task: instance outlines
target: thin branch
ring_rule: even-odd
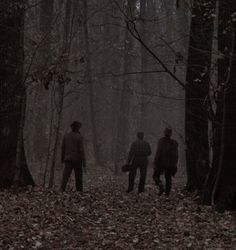
[[[143,40],[137,29],[136,25],[135,24],[136,19],[131,20],[129,16],[122,10],[120,6],[117,2],[116,0],[114,0],[114,1],[116,5],[126,18],[126,22],[127,28],[130,33],[136,40],[140,42],[140,44],[148,51],[151,56],[155,58],[162,67],[166,73],[168,73],[173,79],[177,81],[179,85],[186,89],[186,84],[177,77],[165,64],[148,46]]]
[[[119,73],[115,73],[111,72],[102,74],[102,76],[107,77],[121,77],[127,75],[145,74],[161,73],[166,73],[166,71],[162,70],[153,70],[149,71],[139,71],[129,72]]]

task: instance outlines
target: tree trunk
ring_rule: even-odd
[[[37,102],[41,103],[36,113],[35,119],[39,121],[34,124],[35,133],[37,140],[37,147],[36,152],[39,152],[38,157],[42,162],[42,153],[44,157],[45,151],[47,152],[45,159],[45,164],[43,176],[43,184],[45,187],[50,155],[52,136],[51,129],[52,128],[48,128],[48,122],[51,123],[48,120],[48,115],[45,114],[45,110],[48,110],[48,102],[50,98],[50,91],[46,90],[44,85],[42,84],[36,88],[38,98]],[[46,75],[52,61],[53,61],[52,48],[51,48],[53,25],[52,25],[54,10],[54,0],[49,1],[47,0],[41,0],[40,5],[40,32],[43,43],[39,50],[40,62],[38,66],[40,73]],[[46,132],[49,129],[49,138],[46,137]],[[47,149],[45,148],[47,144]]]
[[[235,29],[236,27],[233,14],[236,12],[236,1],[230,0],[225,1],[221,0],[219,2],[219,12],[218,43],[219,52],[221,57],[218,61],[218,82],[217,105],[217,109],[214,127],[214,139],[213,166],[211,170],[206,190],[205,201],[217,204],[217,209],[221,210],[227,207],[228,208],[234,204],[236,196],[236,187],[235,183],[236,173],[234,161],[236,149],[235,141],[236,137],[236,86],[235,82],[236,76],[236,67],[235,52],[236,48]]]
[[[118,117],[117,132],[116,148],[115,157],[115,166],[120,165],[126,159],[129,142],[130,120],[130,100],[131,82],[129,76],[124,75],[123,79],[122,90],[120,98],[120,104]],[[124,61],[123,72],[131,72],[132,66],[132,57],[131,55],[134,44],[133,38],[131,36],[128,29],[125,31],[124,44]],[[126,11],[128,15],[133,15],[135,8],[136,4],[136,0],[129,0],[126,7]]]
[[[153,31],[156,27],[154,21],[149,21],[155,19],[156,11],[154,2],[151,0],[140,0],[140,34],[143,40],[150,48],[154,45],[152,44],[153,36]],[[141,73],[140,80],[140,87],[142,96],[141,97],[140,104],[141,104],[139,128],[140,131],[146,132],[150,131],[149,120],[150,119],[149,114],[149,107],[150,97],[147,96],[147,93],[150,93],[150,85],[152,78],[151,74],[148,75],[144,73]],[[152,63],[154,64],[147,50],[141,44],[141,72],[146,72],[152,69]]]
[[[147,107],[148,106],[147,102],[147,98],[145,97],[145,93],[147,93],[148,92],[146,78],[146,74],[142,73],[140,79],[140,84],[141,90],[144,95],[144,96],[141,97],[141,107],[140,122],[139,129],[144,132],[146,129],[148,124],[148,120],[147,113],[148,112]],[[140,17],[141,21],[140,34],[141,35],[144,42],[148,44],[147,41],[147,19],[147,1],[145,0],[141,0],[140,3]],[[147,67],[148,61],[147,62],[148,53],[145,48],[141,45],[141,72],[143,72],[147,71]]]
[[[27,166],[25,157],[23,135],[25,103],[26,94],[24,84],[24,74],[23,70],[24,60],[24,10],[22,6],[22,1],[14,1],[14,5],[9,0],[5,0],[0,2],[0,30],[1,34],[0,39],[0,51],[2,64],[0,67],[0,92],[1,96],[0,101],[0,117],[1,115],[0,129],[0,188],[9,188],[13,183],[15,181],[16,186],[21,185],[35,185]]]
[[[111,143],[110,147],[111,151],[111,160],[113,164],[113,168],[116,175],[119,174],[119,166],[115,165],[116,157],[117,134],[118,119],[119,119],[117,112],[119,110],[120,106],[120,86],[122,85],[123,79],[119,77],[114,77],[110,79],[111,81],[111,90],[112,88],[111,97]],[[110,41],[111,43],[117,45],[115,46],[111,50],[109,56],[110,57],[109,61],[113,60],[112,61],[111,64],[110,68],[111,67],[110,71],[113,72],[121,72],[123,69],[123,62],[120,58],[120,52],[116,47],[121,47],[123,46],[124,36],[125,36],[123,27],[122,26],[124,19],[123,15],[119,10],[115,4],[114,2],[112,6],[113,8],[114,16],[119,16],[120,14],[120,19],[116,18],[116,20],[112,20],[113,22],[113,26],[114,24],[118,27],[114,28],[111,28],[111,34]]]
[[[84,8],[83,14],[84,12],[83,21],[84,42],[84,46],[86,57],[85,76],[89,91],[90,118],[91,118],[92,133],[93,147],[96,165],[103,166],[103,164],[100,158],[100,147],[98,139],[98,134],[96,120],[96,109],[95,98],[94,85],[92,77],[92,66],[91,62],[90,45],[89,33],[88,24],[88,11],[87,0],[83,0],[83,10]]]
[[[215,6],[216,1],[214,0],[208,1],[207,3],[203,0],[197,0],[193,2],[192,19],[190,30],[189,52],[188,59],[188,63],[186,81],[187,81],[186,90],[186,106],[185,121],[186,143],[186,157],[187,179],[187,184],[186,188],[188,191],[201,190],[207,172],[209,167],[208,129],[208,109],[206,100],[208,99],[211,67],[212,40],[213,38]]]
[[[57,85],[58,91],[57,90],[58,100],[58,104],[56,108],[56,120],[55,137],[53,149],[52,164],[50,169],[49,184],[49,188],[53,188],[54,181],[55,167],[59,149],[60,145],[60,132],[61,128],[62,116],[64,101],[65,88],[66,80],[66,70],[68,69],[69,63],[70,52],[71,44],[71,37],[70,39],[72,28],[72,22],[71,18],[72,6],[72,0],[68,0],[66,1],[65,10],[64,31],[62,49],[62,58],[61,65],[59,65],[60,68],[58,77],[57,81]]]

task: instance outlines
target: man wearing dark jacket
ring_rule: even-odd
[[[66,163],[65,164],[61,186],[61,191],[65,191],[67,183],[73,169],[75,174],[76,188],[77,191],[83,191],[83,168],[86,169],[86,164],[84,148],[83,142],[83,138],[80,133],[80,129],[82,125],[80,122],[74,121],[71,125],[72,132],[65,134],[63,139],[62,146],[61,159],[62,163]]]
[[[141,170],[140,171],[140,178],[138,190],[139,193],[144,192],[145,183],[146,179],[148,160],[148,158],[151,154],[151,148],[148,142],[144,141],[144,134],[143,132],[139,132],[138,134],[137,132],[137,139],[136,141],[132,143],[129,154],[128,158],[128,162],[127,163],[132,166],[131,167],[129,174],[129,183],[127,192],[129,193],[133,190],[135,178],[136,177],[137,169]]]
[[[172,131],[170,128],[166,128],[164,132],[164,137],[161,138],[158,143],[157,150],[154,162],[154,171],[153,178],[155,182],[159,188],[159,194],[160,196],[164,192],[164,188],[160,179],[160,177],[163,173],[165,176],[165,192],[166,196],[168,196],[171,190],[172,180],[172,176],[174,176],[177,170],[178,154],[178,144],[175,140],[171,139]]]

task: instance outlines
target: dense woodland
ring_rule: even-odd
[[[0,0],[0,54],[1,58],[0,71],[0,187],[4,189],[34,186],[56,190],[61,180],[62,169],[60,159],[62,136],[70,129],[71,121],[80,120],[83,125],[81,130],[85,140],[85,148],[90,176],[102,175],[120,178],[122,165],[127,159],[128,150],[138,131],[144,131],[146,140],[151,144],[154,156],[158,139],[162,136],[165,127],[172,127],[173,136],[179,143],[178,177],[182,189],[192,194],[203,205],[210,205],[218,211],[236,208],[236,170],[234,157],[236,150],[236,40],[235,36],[236,20],[236,2],[232,0],[67,0]]]
[[[14,13],[10,12],[4,21],[9,28],[2,28],[7,40],[2,42],[8,64],[13,60],[16,65],[18,74],[16,81],[24,93],[18,95],[18,89],[13,93],[7,90],[14,100],[21,95],[22,100],[12,108],[8,107],[8,102],[4,102],[7,106],[2,105],[2,115],[7,110],[22,117],[22,127],[17,121],[21,119],[12,116],[15,134],[8,133],[8,120],[2,123],[2,127],[7,135],[2,137],[9,141],[8,135],[14,142],[14,148],[20,143],[24,146],[18,150],[9,147],[8,152],[12,152],[13,157],[4,157],[3,161],[7,165],[13,166],[19,153],[26,159],[28,169],[37,185],[54,186],[57,182],[57,176],[62,135],[68,130],[71,121],[78,119],[83,123],[83,134],[86,141],[86,150],[91,168],[107,170],[114,174],[119,174],[120,167],[127,158],[127,151],[138,130],[144,131],[154,150],[158,139],[166,126],[172,126],[181,145],[181,157],[180,164],[183,174],[185,165],[184,144],[184,102],[185,90],[175,82],[184,82],[186,69],[188,34],[190,15],[188,4],[183,2],[179,8],[174,1],[168,5],[162,1],[130,1],[121,3],[114,1],[43,1],[27,1],[24,6],[6,2],[1,11],[13,9]],[[16,68],[10,66],[2,68],[5,72],[3,82],[11,82]],[[10,36],[12,41],[12,46],[8,48]],[[8,52],[9,48],[13,50],[11,58]],[[19,62],[14,59],[19,53]],[[18,27],[20,19],[23,25]],[[18,29],[16,35],[12,29]],[[24,103],[24,107],[17,107]],[[141,36],[141,42],[137,36]],[[17,112],[18,108],[23,111]],[[0,141],[4,145],[4,140]]]
[[[123,2],[102,0],[98,1],[40,1],[34,0],[23,3],[5,1],[1,3],[1,52],[2,57],[1,78],[1,186],[10,186],[14,180],[21,183],[42,185],[52,187],[57,183],[61,139],[73,119],[82,120],[87,153],[91,170],[100,168],[119,175],[120,165],[126,160],[128,148],[137,130],[145,131],[146,139],[155,147],[157,140],[161,135],[164,127],[171,126],[180,145],[181,156],[179,164],[182,175],[187,170],[187,183],[186,188],[190,191],[198,190],[203,196],[203,200],[213,202],[229,198],[233,199],[235,193],[234,146],[234,42],[235,14],[233,1],[175,1],[145,1],[132,0]]]

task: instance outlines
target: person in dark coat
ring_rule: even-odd
[[[167,197],[170,193],[172,184],[172,177],[176,174],[177,170],[178,154],[178,144],[175,140],[171,139],[172,134],[172,130],[170,128],[166,128],[164,131],[164,137],[163,137],[159,140],[155,157],[154,164],[154,171],[153,178],[155,182],[159,188],[159,195],[163,195],[164,190]],[[164,188],[160,178],[161,174],[165,176],[165,188]]]
[[[79,121],[74,121],[71,125],[72,132],[65,134],[63,139],[62,146],[61,159],[62,163],[65,163],[62,180],[61,187],[61,191],[65,191],[67,183],[71,174],[72,170],[74,170],[75,176],[76,186],[76,190],[82,192],[83,190],[83,169],[86,170],[86,162],[82,135],[80,133],[80,129],[82,125]]]
[[[142,132],[138,132],[137,135],[137,139],[136,141],[132,143],[129,153],[127,164],[131,165],[129,173],[129,183],[127,191],[128,193],[132,191],[134,186],[135,179],[137,172],[138,168],[140,172],[140,179],[139,183],[138,190],[139,193],[144,192],[146,179],[147,172],[148,158],[151,154],[151,148],[148,142],[144,141],[144,133]]]

